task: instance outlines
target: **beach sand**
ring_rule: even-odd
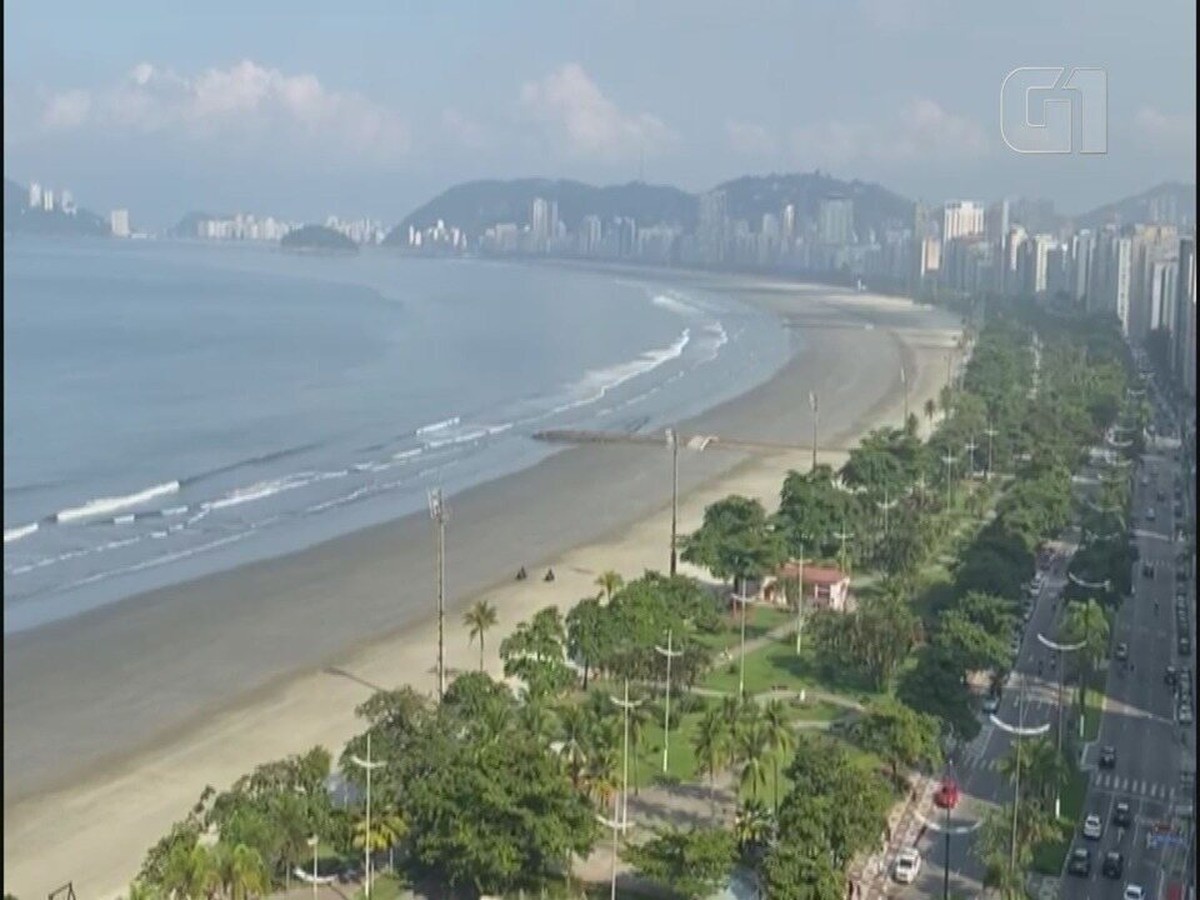
[[[109,897],[124,892],[149,846],[183,816],[207,784],[221,789],[260,763],[322,744],[336,753],[361,726],[352,711],[375,690],[410,684],[426,692],[435,690],[434,537],[426,516],[412,516],[300,552],[152,593],[5,641],[5,890],[24,897],[45,894],[70,880],[80,896]],[[838,466],[854,441],[871,428],[902,422],[901,365],[908,372],[909,406],[925,426],[923,406],[945,383],[947,353],[957,337],[958,318],[902,300],[746,277],[669,274],[668,280],[735,295],[778,313],[795,336],[799,353],[765,385],[683,424],[680,431],[790,444],[799,448],[767,455],[711,449],[680,452],[680,534],[697,528],[706,505],[733,492],[755,497],[774,509],[784,474],[810,466],[810,389],[820,396],[820,460]],[[569,449],[521,473],[451,497],[447,542],[446,656],[451,672],[477,667],[478,654],[461,623],[462,610],[481,597],[497,606],[500,624],[488,636],[486,667],[498,673],[497,646],[508,629],[548,604],[566,607],[596,591],[595,578],[607,568],[633,579],[647,569],[666,570],[669,538],[670,453],[645,446],[596,445]],[[522,564],[531,574],[526,583],[512,580]],[[553,584],[540,581],[547,565],[557,573]]]

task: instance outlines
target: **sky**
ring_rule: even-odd
[[[840,178],[876,181],[912,199],[1046,197],[1064,213],[1077,213],[1168,180],[1196,181],[1195,9],[1183,0],[1010,0],[1004,4],[957,0],[658,0],[461,2],[449,4],[362,0],[350,3],[138,0],[4,0],[4,175],[73,191],[78,203],[96,211],[128,207],[136,227],[164,228],[190,210],[271,214],[297,220],[368,216],[392,223],[453,184],[481,178],[573,178],[601,185],[643,179],[699,192],[740,175],[821,170]],[[1107,76],[1107,149],[1096,155],[1015,153],[1000,134],[1000,88],[1009,72],[1025,66],[1101,68]]]

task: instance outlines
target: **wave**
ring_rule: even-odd
[[[667,347],[645,352],[635,359],[609,367],[588,372],[569,389],[569,393],[576,395],[576,399],[555,408],[551,413],[562,413],[600,400],[612,390],[633,379],[646,374],[663,365],[682,356],[691,339],[690,329],[685,329],[677,340]]]
[[[651,298],[654,305],[681,316],[692,317],[702,314],[702,310],[678,297],[667,294],[656,294]]]
[[[19,540],[38,531],[39,527],[38,522],[26,525],[4,530],[4,543],[7,544],[13,541]]]
[[[176,493],[181,489],[179,480],[162,483],[135,493],[123,496],[94,499],[81,506],[63,510],[55,514],[54,520],[60,524],[112,513],[133,506],[140,505],[156,498]]]
[[[202,504],[200,508],[202,513],[206,513],[236,506],[273,496],[282,492],[305,486],[315,480],[313,473],[301,473],[282,478],[259,482],[244,488],[236,489],[220,499]]]
[[[455,416],[450,418],[420,427],[413,433],[418,436],[445,430],[460,425],[460,417]]]
[[[320,442],[310,442],[304,444],[255,456],[249,457],[209,471],[183,479],[181,484],[186,487],[216,476],[228,473],[244,467],[262,465],[282,460],[317,448],[321,446]]]

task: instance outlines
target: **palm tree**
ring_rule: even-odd
[[[924,407],[924,411],[928,421],[932,422],[937,411],[937,403],[932,397],[926,400]]]
[[[1028,785],[1027,794],[1039,800],[1044,809],[1050,810],[1052,800],[1058,790],[1064,787],[1069,779],[1071,770],[1066,760],[1049,737],[1041,736],[1029,742],[1027,747],[1022,747],[1022,766]],[[1007,768],[1012,769],[1013,765],[1008,763]]]
[[[562,743],[560,757],[563,761],[573,786],[579,790],[586,770],[587,755],[585,751],[585,743],[588,724],[586,713],[579,705],[567,703],[558,710],[558,718]]]
[[[795,744],[792,727],[787,717],[786,708],[782,700],[773,700],[768,703],[764,712],[763,721],[772,758],[773,776],[773,813],[778,814],[778,782],[780,758],[791,751]]]
[[[261,896],[267,894],[270,887],[267,868],[259,852],[243,843],[232,848],[222,847],[219,857],[221,879],[231,900],[245,900],[252,896]]]
[[[767,777],[767,759],[770,754],[768,736],[764,723],[756,722],[740,729],[737,738],[737,750],[741,765],[740,783],[743,789],[749,787],[752,801],[758,801],[758,790],[766,785]]]
[[[773,835],[775,824],[773,817],[759,801],[751,800],[740,805],[735,816],[734,833],[740,850],[745,857],[753,857],[768,845]]]
[[[367,848],[372,856],[385,849],[391,852],[394,847],[407,834],[407,825],[399,814],[393,811],[388,811],[373,815],[370,824],[370,833],[367,832],[367,822],[365,816],[355,821],[352,842],[352,846],[360,851]],[[391,867],[391,859],[389,855],[389,867]]]
[[[595,584],[602,589],[606,602],[611,602],[613,594],[619,590],[624,584],[622,576],[614,570],[606,570],[596,579]]]
[[[693,748],[699,764],[699,773],[708,775],[710,783],[710,807],[715,818],[715,778],[724,765],[730,749],[729,730],[723,717],[717,709],[711,709],[702,718],[693,737]]]
[[[182,843],[174,845],[168,856],[162,881],[163,893],[190,900],[212,896],[220,887],[220,876],[213,853],[206,847],[198,843],[191,846]]]
[[[479,644],[479,672],[484,670],[484,654],[485,632],[497,624],[497,612],[494,606],[485,600],[479,600],[463,615],[463,622],[469,629],[469,641],[473,642],[477,637]]]
[[[1086,708],[1086,693],[1092,674],[1106,656],[1110,637],[1110,626],[1107,613],[1093,598],[1081,603],[1073,603],[1068,606],[1063,627],[1065,642],[1077,642],[1082,641],[1086,644],[1082,650],[1085,666],[1084,675],[1080,685],[1080,715]]]
[[[645,730],[651,721],[652,711],[648,704],[642,703],[628,710],[629,731],[631,748],[631,764],[633,771],[634,796],[638,796],[640,791],[639,766],[639,746]]]
[[[164,894],[159,885],[151,884],[140,880],[136,880],[129,885],[127,896],[127,900],[163,900]]]

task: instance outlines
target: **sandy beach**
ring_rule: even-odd
[[[432,691],[436,641],[433,532],[423,514],[379,526],[296,553],[148,594],[5,641],[5,890],[23,898],[46,893],[71,880],[79,896],[108,897],[123,893],[147,849],[193,804],[206,784],[223,788],[257,764],[322,744],[336,753],[360,727],[352,710],[374,690],[407,684]],[[846,448],[871,428],[902,423],[901,365],[907,372],[909,409],[926,425],[922,406],[945,382],[947,353],[957,337],[958,317],[897,299],[746,277],[669,274],[661,278],[726,293],[775,312],[793,337],[793,359],[767,383],[678,427],[683,434],[710,434],[796,446],[795,450],[756,454],[719,448],[680,453],[680,531],[696,528],[706,505],[732,492],[755,497],[774,509],[784,473],[810,465],[810,389],[820,395],[820,460],[839,466]],[[509,628],[547,604],[567,606],[594,592],[596,575],[611,568],[632,579],[648,568],[666,569],[669,531],[670,453],[664,447],[592,445],[564,450],[531,469],[451,497],[447,543],[447,658],[451,670],[476,667],[478,655],[460,622],[463,609],[483,597],[499,610],[500,626],[488,635],[487,665],[499,671],[495,649]],[[512,580],[522,564],[531,572],[527,583]],[[547,565],[557,573],[553,584],[539,580]],[[628,277],[649,281],[661,276],[631,270]]]

